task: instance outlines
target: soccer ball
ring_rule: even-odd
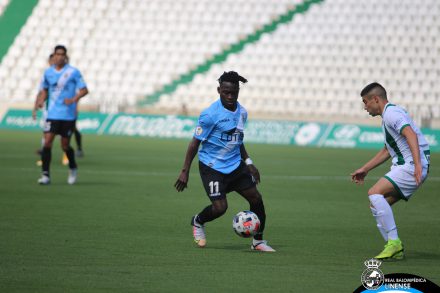
[[[237,235],[241,237],[248,238],[253,236],[258,233],[260,225],[260,221],[257,215],[254,213],[250,211],[242,211],[240,212],[234,216],[233,221],[233,229]]]

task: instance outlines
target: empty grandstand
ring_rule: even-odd
[[[9,13],[20,13],[12,8],[19,0],[1,0],[0,5],[0,23],[4,26],[20,26],[9,45],[0,35],[0,42],[7,47],[0,63],[0,99],[2,104],[28,107],[32,105],[48,55],[56,44],[64,44],[68,47],[71,62],[81,69],[89,85],[90,95],[81,102],[84,106],[108,113],[123,111],[141,111],[153,113],[181,113],[183,106],[192,114],[197,113],[216,98],[216,79],[224,70],[236,70],[248,79],[249,83],[243,86],[240,98],[253,117],[263,117],[296,120],[368,121],[368,115],[363,110],[358,91],[371,80],[381,82],[388,89],[391,100],[406,107],[423,126],[440,127],[440,0],[412,0],[282,0],[274,1],[252,0],[191,0],[185,1],[163,0],[52,0],[28,1],[33,9],[22,9],[26,20],[21,24],[10,20]]]

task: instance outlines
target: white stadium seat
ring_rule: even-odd
[[[413,1],[409,0],[327,0],[311,7],[305,14],[296,14],[292,21],[279,25],[275,31],[262,34],[259,40],[245,45],[243,50],[230,54],[224,62],[212,65],[208,70],[196,75],[188,84],[181,85],[173,92],[161,96],[156,107],[178,112],[184,102],[196,113],[216,98],[216,79],[224,70],[236,70],[250,80],[243,87],[241,98],[250,111],[295,119],[295,115],[317,115],[323,119],[331,117],[341,119],[365,115],[360,104],[359,92],[365,84],[374,81],[382,82],[389,91],[391,99],[397,103],[405,103],[422,118],[429,114],[434,119],[440,119],[440,66],[440,0]],[[190,0],[183,2],[168,0],[40,0],[0,65],[2,93],[6,93],[9,100],[31,103],[42,72],[47,65],[46,58],[56,44],[63,43],[68,47],[71,63],[80,69],[93,89],[84,103],[95,104],[103,111],[113,112],[130,105],[193,70],[213,56],[222,52],[302,2],[298,0],[261,1],[257,0]],[[7,0],[0,0],[0,13],[5,4]],[[225,1],[235,7],[232,13]]]

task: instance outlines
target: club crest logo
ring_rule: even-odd
[[[195,134],[199,136],[200,135],[201,135],[203,131],[202,127],[198,126],[197,126],[195,130]]]
[[[384,276],[383,272],[379,269],[379,267],[382,263],[382,262],[378,260],[373,258],[364,262],[364,263],[367,268],[363,273],[361,277],[361,281],[364,287],[369,290],[375,290],[382,286],[384,282]]]

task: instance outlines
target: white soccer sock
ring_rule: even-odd
[[[370,201],[372,206],[376,209],[376,217],[375,215],[377,221],[381,226],[387,234],[387,240],[394,240],[398,239],[397,227],[396,226],[393,214],[391,207],[382,194],[374,194],[369,196]]]
[[[374,216],[377,223],[377,227],[378,229],[385,241],[386,243],[388,240],[388,235],[384,228],[383,227],[381,223],[379,217],[378,219],[377,211],[374,207],[370,206],[370,208],[372,212],[373,216]]]

